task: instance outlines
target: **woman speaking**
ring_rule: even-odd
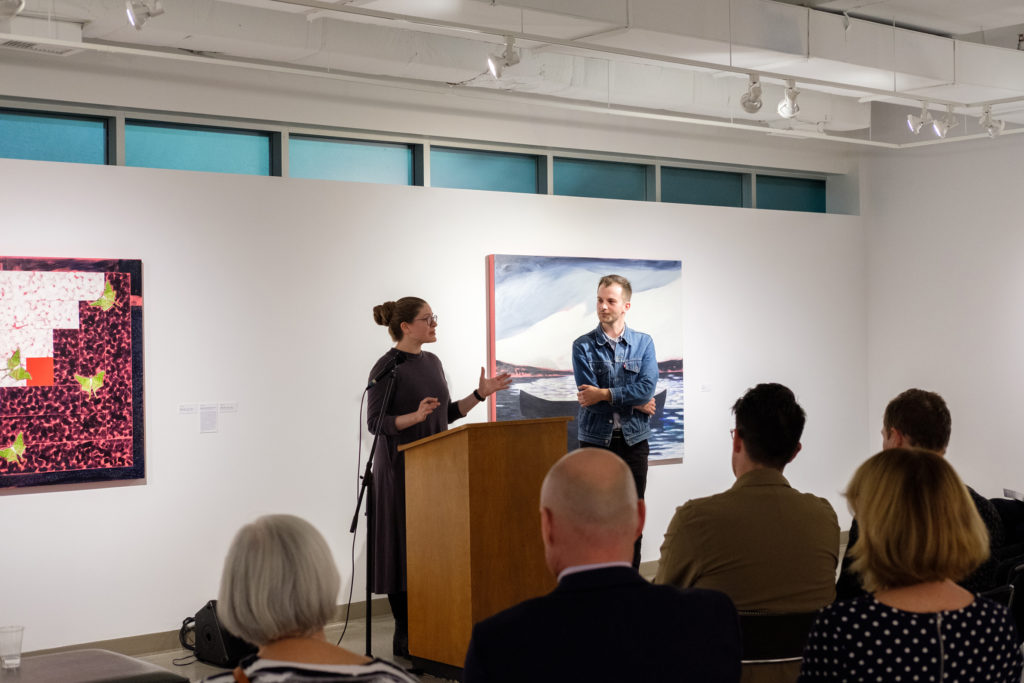
[[[373,592],[387,594],[395,620],[394,655],[408,657],[408,612],[406,570],[405,485],[404,454],[398,451],[399,446],[446,430],[449,423],[461,418],[490,395],[509,386],[511,379],[507,372],[488,379],[482,367],[478,387],[459,401],[451,401],[441,361],[433,354],[422,350],[422,346],[436,341],[437,318],[425,300],[415,297],[406,297],[373,307],[375,323],[386,327],[395,345],[377,361],[369,375],[373,379],[389,367],[395,367],[390,406],[384,404],[390,380],[385,377],[370,387],[368,405],[368,429],[375,434],[380,422],[380,437],[374,454],[375,504],[375,563],[373,581]]]

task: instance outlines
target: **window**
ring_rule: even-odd
[[[749,207],[751,203],[750,198],[751,178],[750,174],[733,172],[667,167],[661,167],[661,202],[741,207]]]
[[[347,140],[302,136],[289,136],[288,177],[408,185],[414,184],[412,146],[405,144]]]
[[[760,175],[759,173],[756,177],[756,208],[826,213],[826,180]]]
[[[637,200],[641,201],[650,199],[649,193],[654,184],[649,181],[654,168],[643,165],[556,157],[553,162],[554,184],[554,194],[583,197]]]
[[[130,166],[257,175],[282,175],[286,164],[289,177],[403,185],[423,185],[428,174],[433,187],[545,194],[550,186],[555,195],[627,200],[827,213],[829,186],[822,173],[794,171],[813,177],[774,175],[781,171],[748,169],[670,158],[656,164],[642,157],[629,161],[614,161],[626,157],[610,152],[601,160],[556,155],[548,151],[522,152],[523,146],[509,145],[508,152],[458,146],[424,146],[411,135],[383,132],[375,134],[389,141],[336,137],[324,131],[290,134],[288,124],[230,119],[192,118],[199,123],[175,123],[157,120],[171,114],[134,112],[126,121],[120,112],[100,107],[57,106],[55,111],[36,111],[38,104],[28,101],[0,108],[0,158],[104,164],[120,164],[120,139],[124,140],[124,164]],[[707,168],[688,168],[674,164],[698,164]],[[480,143],[501,150],[501,143]],[[471,144],[452,140],[449,145]]]
[[[457,148],[430,147],[430,185],[436,187],[488,190],[509,192],[538,193],[538,157],[534,155],[495,152]]]
[[[0,157],[34,160],[103,164],[107,163],[107,128],[105,119],[65,116],[52,114],[5,111],[0,111]]]
[[[128,166],[260,175],[270,175],[271,150],[269,133],[230,129],[186,126],[137,121],[128,121],[125,128],[125,159]]]

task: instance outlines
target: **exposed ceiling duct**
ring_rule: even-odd
[[[822,10],[767,0],[621,0],[606,2],[583,0],[369,0],[339,3],[310,0],[201,0],[170,4],[139,32],[124,20],[124,6],[102,0],[29,0],[22,16],[0,24],[0,42],[31,42],[55,49],[82,49],[224,64],[306,74],[379,80],[396,86],[455,87],[531,99],[548,106],[595,107],[611,114],[642,115],[887,146],[926,144],[906,127],[907,116],[934,110],[936,118],[951,106],[954,118],[971,118],[970,125],[949,126],[944,141],[991,134],[979,119],[1000,121],[1002,135],[1024,129],[1024,51],[962,41],[828,11],[839,2],[816,2]],[[30,41],[27,27],[15,22],[42,15],[57,16],[85,24],[78,36],[51,31]],[[1015,0],[986,0],[993,23],[1024,22],[1024,11]],[[498,80],[487,71],[487,59],[499,54],[502,77]],[[750,107],[753,80],[770,107]],[[788,90],[800,92],[797,106],[776,109]],[[902,0],[910,6],[925,0]]]
[[[12,49],[56,56],[69,56],[79,52],[83,49],[75,45],[82,42],[82,23],[55,19],[50,20],[21,16],[17,16],[11,19],[0,22],[0,32],[11,35],[7,40],[0,38],[0,48]],[[62,45],[50,40],[68,43]]]

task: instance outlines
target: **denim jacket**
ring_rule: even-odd
[[[650,416],[633,408],[649,401],[654,395],[658,377],[658,369],[653,340],[649,335],[626,328],[614,349],[599,325],[596,329],[580,337],[573,342],[572,359],[576,386],[585,385],[611,389],[612,402],[603,401],[590,406],[581,406],[578,415],[578,437],[580,441],[609,445],[613,429],[613,414],[618,411],[624,439],[630,446],[650,438]]]

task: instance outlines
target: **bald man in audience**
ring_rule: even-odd
[[[600,448],[583,448],[565,455],[549,470],[541,489],[541,532],[548,567],[558,578],[558,587],[550,594],[524,602],[476,624],[467,653],[463,679],[465,683],[625,682],[664,683],[736,683],[740,676],[740,638],[737,613],[728,597],[716,591],[655,586],[645,581],[631,565],[634,543],[643,529],[645,514],[644,500],[639,501],[630,468],[615,454]]]

